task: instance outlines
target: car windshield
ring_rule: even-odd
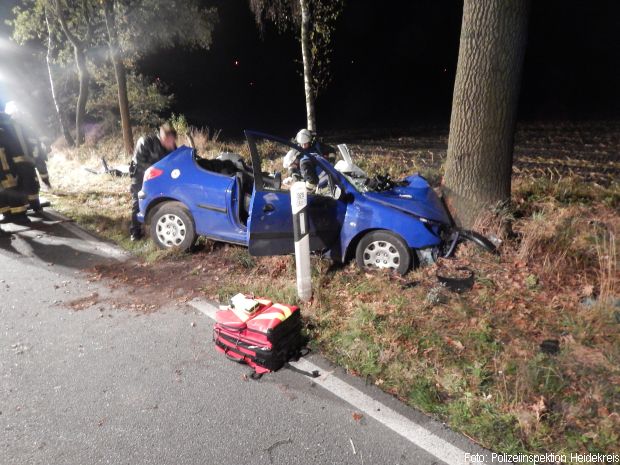
[[[309,194],[327,197],[334,197],[336,185],[331,165],[328,161],[312,149],[305,151],[299,147],[290,145],[277,140],[273,140],[272,136],[257,134],[252,134],[251,143],[256,150],[257,157],[256,161],[260,164],[260,168],[263,190],[288,190],[294,182],[300,181],[305,182]]]
[[[333,164],[335,170],[345,177],[348,182],[359,192],[367,192],[370,190],[368,186],[368,175],[360,168],[354,164],[349,148],[346,144],[340,144],[338,147],[338,153]]]

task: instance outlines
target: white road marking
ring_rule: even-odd
[[[312,379],[315,383],[348,403],[369,417],[374,419],[406,439],[416,446],[424,450],[449,465],[462,465],[471,464],[466,459],[466,453],[471,451],[465,451],[443,439],[422,426],[405,417],[389,407],[357,389],[331,373],[325,371],[308,360],[303,359],[290,364],[301,370],[309,372],[317,370],[323,374],[319,377]],[[190,305],[208,317],[214,320],[218,307],[202,300],[196,299],[189,302]]]
[[[45,214],[50,217],[57,220],[65,220],[66,222],[59,223],[59,225],[77,236],[91,248],[91,251],[99,251],[103,254],[96,254],[113,258],[119,261],[123,261],[127,259],[128,253],[115,246],[105,243],[100,239],[84,230],[78,226],[72,223],[70,219],[54,211],[46,209]]]
[[[216,313],[219,309],[215,306],[205,301],[199,299],[195,299],[191,301],[190,300],[189,304],[196,309],[208,317],[215,321],[216,319]]]

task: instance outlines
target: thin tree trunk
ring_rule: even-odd
[[[55,0],[56,11],[61,28],[66,37],[73,47],[78,74],[79,86],[79,93],[76,105],[76,142],[78,146],[85,142],[83,123],[86,112],[86,106],[89,94],[89,89],[90,75],[87,67],[86,52],[86,48],[92,37],[93,30],[86,1],[82,0],[87,30],[85,37],[82,41],[75,35],[71,31],[67,23],[62,5],[60,0]]]
[[[310,30],[311,24],[308,0],[300,0],[301,14],[301,41],[303,65],[304,86],[306,103],[307,121],[307,129],[313,132],[316,131],[315,100],[315,96],[313,88],[311,71],[312,67],[312,55],[310,43]]]
[[[485,207],[497,205],[510,199],[514,134],[522,66],[526,42],[529,0],[464,0],[464,6],[459,54],[454,90],[444,188],[448,203],[458,222],[469,227]]]
[[[51,58],[53,48],[52,39],[52,33],[48,17],[47,7],[45,10],[45,18],[48,34],[48,38],[46,60],[52,98],[58,118],[61,131],[66,141],[69,146],[74,146],[75,142],[69,130],[63,113],[61,110],[58,102],[56,89],[52,71]]]
[[[79,93],[76,106],[76,139],[77,145],[81,145],[85,142],[84,129],[83,125],[86,112],[86,106],[89,95],[89,88],[90,76],[87,68],[85,51],[80,47],[74,47],[76,65],[78,70],[79,88]]]
[[[122,60],[120,47],[118,41],[112,0],[106,0],[104,4],[105,20],[109,38],[109,46],[111,59],[114,69],[118,92],[119,110],[123,135],[124,146],[127,154],[131,154],[133,150],[133,137],[130,116],[128,95],[127,90],[126,70]]]

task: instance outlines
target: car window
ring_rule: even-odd
[[[263,183],[263,190],[281,191],[286,187],[282,185],[282,180],[285,176],[286,171],[283,167],[284,159],[290,148],[285,144],[258,136],[254,136],[253,142],[258,154],[260,165],[258,170],[256,165],[253,168],[256,174],[260,171]]]

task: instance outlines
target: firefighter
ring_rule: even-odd
[[[24,177],[32,177],[32,173],[27,168],[26,164],[22,161],[24,157],[24,151],[17,132],[15,123],[5,112],[0,112],[0,211],[3,215],[3,222],[10,222],[18,224],[26,224],[31,223],[26,214],[29,204],[29,191],[25,190],[24,185],[28,186],[32,181],[28,179],[24,182]]]
[[[305,129],[301,129],[297,134],[294,141],[302,148],[302,153],[292,148],[286,155],[283,164],[284,168],[288,170],[289,174],[293,181],[304,181],[308,191],[314,191],[318,183],[318,177],[316,173],[315,164],[314,160],[311,154],[313,137],[309,130]]]
[[[31,208],[37,213],[42,210],[39,199],[40,185],[37,176],[37,170],[42,180],[49,188],[50,186],[46,163],[48,150],[32,132],[27,130],[24,122],[25,114],[21,112],[15,102],[11,101],[6,104],[5,113],[10,116],[13,128],[21,149],[20,153],[14,160],[16,167],[16,174],[18,178],[18,189],[26,194]]]
[[[162,159],[171,152],[176,149],[176,142],[177,134],[175,129],[171,125],[166,123],[159,128],[158,134],[148,135],[140,138],[136,145],[130,167],[131,186],[130,190],[132,197],[130,237],[132,241],[140,240],[143,236],[142,225],[137,219],[137,215],[139,211],[139,203],[138,194],[142,188],[144,173],[149,167]]]
[[[303,149],[302,153],[294,149],[290,150],[284,158],[283,167],[289,171],[289,175],[292,181],[305,181],[308,192],[314,192],[319,184],[319,177],[317,174],[316,163],[313,156],[315,154],[321,155],[333,163],[336,157],[334,148],[325,144],[320,144],[309,130],[305,129],[301,129],[297,134],[294,141]]]

